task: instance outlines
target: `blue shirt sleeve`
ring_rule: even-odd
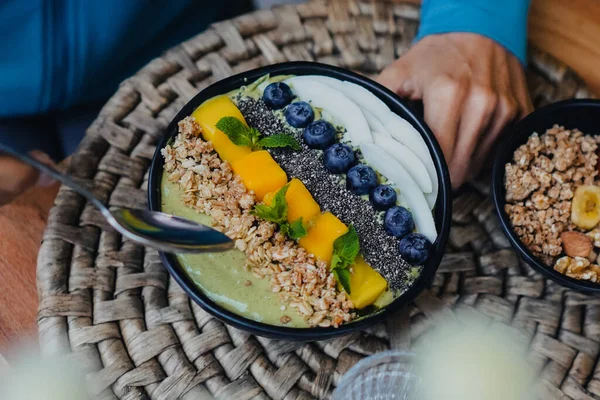
[[[527,17],[530,0],[423,0],[421,12],[421,21],[417,40],[429,35],[453,32],[466,32],[480,34],[494,40],[511,52],[524,64],[526,63]]]
[[[67,109],[75,105],[103,101],[117,89],[119,83],[165,50],[203,30],[230,8],[232,1],[218,2],[207,0],[104,0],[100,1],[68,0],[0,0],[0,118],[29,115]]]

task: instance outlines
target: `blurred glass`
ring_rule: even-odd
[[[37,351],[30,350],[35,344],[24,347],[18,347],[10,351],[14,353],[13,357],[6,356],[10,363],[0,361],[0,400],[85,400],[90,398],[87,393],[85,372],[72,356],[40,356]]]
[[[334,400],[358,399],[397,400],[531,400],[536,399],[537,371],[529,361],[530,336],[516,328],[492,319],[473,309],[459,309],[445,316],[438,316],[436,326],[421,335],[411,343],[411,352],[389,351],[376,354],[359,361],[343,376],[333,395]]]
[[[333,394],[333,400],[412,400],[417,398],[420,379],[415,372],[414,354],[409,352],[395,351],[386,351],[364,358],[353,366],[342,378]]]

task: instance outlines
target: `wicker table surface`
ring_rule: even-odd
[[[328,398],[344,372],[364,356],[387,349],[408,349],[417,337],[435,325],[436,314],[464,308],[477,310],[491,318],[521,328],[530,339],[531,358],[541,370],[545,399],[600,399],[600,299],[569,291],[541,277],[517,257],[500,228],[484,181],[473,190],[455,199],[449,247],[431,290],[418,297],[413,306],[402,311],[382,325],[338,339],[308,344],[276,341],[254,336],[222,324],[193,303],[167,274],[156,253],[125,240],[104,222],[97,210],[72,190],[62,187],[51,210],[38,261],[37,281],[40,300],[38,318],[40,345],[45,354],[70,352],[88,374],[90,394],[106,399],[171,398],[266,399]],[[206,86],[231,74],[266,64],[292,60],[313,60],[338,65],[372,76],[408,49],[418,26],[419,10],[414,5],[382,2],[331,0],[256,12],[216,24],[204,32],[165,53],[122,84],[92,124],[74,157],[69,171],[110,206],[146,207],[147,172],[156,143],[171,119],[190,98]],[[532,97],[536,106],[567,98],[592,96],[582,83],[570,70],[543,54],[532,51],[528,75]]]

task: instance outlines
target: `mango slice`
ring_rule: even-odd
[[[235,145],[223,132],[216,128],[217,123],[222,117],[231,116],[237,118],[247,125],[245,120],[242,114],[229,97],[223,95],[208,100],[199,106],[192,114],[195,119],[202,128],[202,134],[205,140],[212,142],[214,148],[222,160],[231,163],[250,153],[251,149],[248,147]]]
[[[351,266],[352,270],[350,282],[350,288],[351,292],[349,296],[353,303],[355,308],[361,309],[374,303],[387,287],[387,282],[381,275],[366,263],[362,257],[357,257],[355,263]]]
[[[314,217],[320,213],[320,207],[303,183],[298,178],[293,178],[290,182],[285,197],[288,208],[288,222],[292,223],[300,218],[302,218],[303,223],[309,223]],[[271,205],[271,204],[276,192],[270,192],[263,198],[263,202],[267,205]]]
[[[274,192],[270,192],[265,195],[262,200],[265,205],[270,206],[277,192],[278,191],[272,191]],[[287,202],[287,197],[286,200]]]
[[[328,211],[315,218],[313,226],[309,228],[307,235],[299,240],[299,244],[315,257],[324,261],[330,263],[333,251],[333,244],[336,239],[347,232],[348,227],[334,215]]]
[[[265,195],[271,192],[276,191],[282,187],[287,183],[287,175],[279,165],[266,150],[259,150],[246,155],[231,163],[233,171],[241,177],[242,181],[247,189],[253,190],[258,201],[262,201]]]

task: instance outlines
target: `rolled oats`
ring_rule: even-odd
[[[317,259],[277,230],[274,223],[257,219],[250,211],[255,203],[254,193],[247,190],[238,177],[234,175],[228,163],[220,160],[210,143],[201,138],[201,128],[190,116],[179,122],[179,133],[173,143],[166,146],[162,151],[165,162],[164,167],[169,174],[168,181],[177,183],[185,192],[182,198],[184,204],[200,213],[210,215],[213,219],[215,228],[223,232],[234,241],[235,247],[247,255],[247,267],[257,278],[269,280],[273,292],[277,292],[284,303],[291,306],[302,315],[310,326],[335,327],[354,318],[353,304],[344,291],[338,292],[335,277],[328,271],[327,264]],[[289,323],[291,318],[286,315],[281,317],[281,324]],[[244,285],[251,285],[252,281],[245,281]]]

